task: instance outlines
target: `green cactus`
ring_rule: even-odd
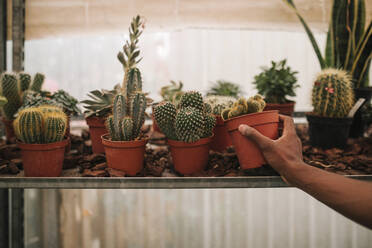
[[[7,102],[8,102],[6,98],[2,96],[0,96],[0,107],[4,106]]]
[[[0,94],[1,94],[5,97],[6,97],[8,102],[4,105],[2,109],[3,115],[7,120],[13,120],[15,114],[22,104],[20,91],[18,87],[18,82],[17,77],[15,74],[9,73],[4,73],[1,75],[0,84]]]
[[[313,86],[312,95],[312,104],[314,109],[313,112],[317,115],[325,117],[337,118],[341,118],[346,117],[353,106],[354,102],[354,96],[352,86],[351,77],[346,71],[330,68],[321,71],[316,80]]]
[[[202,96],[199,92],[192,91],[190,92],[186,92],[182,97],[179,105],[179,109],[177,110],[175,105],[169,102],[162,102],[155,107],[154,112],[155,119],[161,131],[165,134],[168,139],[177,140],[189,143],[195,142],[202,138],[205,138],[211,136],[216,120],[214,116],[210,113],[211,109],[209,104],[204,104]]]
[[[32,86],[31,84],[30,90],[38,92],[40,92],[43,84],[44,82],[45,77],[44,75],[40,73],[36,73],[33,79]]]
[[[210,105],[212,109],[212,113],[215,115],[221,115],[222,111],[227,108],[231,108],[232,106],[236,100],[235,98],[227,96],[220,96],[210,95],[205,98],[205,102],[209,104]]]
[[[67,117],[61,110],[56,108],[53,106],[49,106],[50,108],[48,111],[48,106],[41,107],[33,107],[25,109],[19,112],[18,117],[14,120],[13,124],[16,136],[20,140],[25,143],[32,144],[50,143],[57,142],[63,140],[66,131],[67,125]]]
[[[19,89],[23,92],[29,89],[31,82],[31,78],[30,74],[24,72],[20,72],[19,74],[18,72],[19,82]]]
[[[241,115],[254,113],[258,112],[262,112],[266,104],[261,95],[256,95],[252,97],[250,97],[247,101],[243,98],[241,98],[234,103],[231,108],[227,108],[222,111],[221,114],[222,119],[226,120],[230,118],[236,117]]]
[[[131,117],[124,117],[120,122],[119,124],[120,132],[122,136],[121,135],[121,140],[128,141],[132,139],[134,137],[138,137],[133,133],[134,129],[134,125],[133,121]]]
[[[163,86],[160,91],[160,95],[162,96],[163,100],[164,101],[168,101],[172,103],[176,106],[177,106],[184,92],[182,91],[183,85],[182,81],[179,81],[178,85],[177,82],[172,80],[170,82],[170,85]]]

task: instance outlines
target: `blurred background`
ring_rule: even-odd
[[[310,90],[314,79],[320,68],[308,38],[293,11],[281,0],[76,0],[26,0],[25,71],[32,73],[40,72],[46,75],[45,89],[54,90],[61,88],[82,101],[90,90],[104,88],[109,89],[122,80],[123,70],[116,56],[127,38],[127,28],[132,16],[139,14],[146,18],[146,28],[139,44],[143,58],[139,66],[143,74],[144,88],[154,100],[160,100],[159,89],[171,80],[183,81],[186,89],[196,89],[204,92],[218,79],[228,80],[240,85],[247,95],[256,93],[252,84],[254,75],[259,74],[261,66],[269,66],[272,59],[278,61],[286,58],[290,67],[298,72],[298,81],[301,87],[297,89],[296,111],[311,111]],[[269,188],[271,189],[174,190],[25,190],[26,247],[214,247],[369,247],[372,242],[372,232],[348,220],[299,190]],[[295,3],[315,34],[315,38],[323,51],[330,13],[331,0],[296,0]],[[367,1],[367,21],[372,18],[372,3]],[[12,66],[11,53],[8,53],[8,69]],[[8,40],[8,48],[10,52],[13,44]],[[8,0],[8,11],[13,1]],[[11,26],[11,14],[7,25]],[[11,27],[7,36],[11,37]]]

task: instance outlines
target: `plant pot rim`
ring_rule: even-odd
[[[143,146],[148,142],[149,138],[142,138],[141,140],[123,141],[113,141],[109,139],[109,134],[107,133],[101,136],[102,142],[103,145],[108,147],[117,148],[128,148],[139,147]]]
[[[201,139],[195,142],[191,143],[189,143],[181,141],[173,140],[169,139],[167,140],[169,145],[173,147],[183,147],[188,148],[200,146],[204,145],[211,142],[211,141],[214,136],[214,134],[211,135],[211,136],[204,138]]]
[[[61,141],[51,143],[41,144],[30,144],[24,143],[20,141],[17,138],[16,142],[20,149],[25,150],[31,150],[36,151],[45,150],[54,150],[66,147],[70,139],[68,136],[67,138]]]
[[[343,121],[348,120],[352,121],[354,119],[351,117],[325,117],[317,115],[313,112],[306,112],[305,114],[307,119],[310,118],[317,119],[321,120],[320,119],[332,121]]]
[[[279,112],[278,110],[267,110],[269,111],[256,112],[258,113],[253,113],[242,115],[225,120],[225,122],[227,125],[228,131],[231,132],[235,130],[237,130],[240,125],[241,124],[247,124],[247,123],[239,123],[239,120],[243,119],[248,117],[248,119],[262,115],[275,114],[277,115],[275,116],[279,116]],[[252,124],[251,124],[248,123],[248,125],[255,127],[253,126],[258,126],[264,124],[274,123],[279,122],[279,117],[278,118],[274,118],[278,120],[277,121],[271,120],[273,121],[256,121],[256,123]],[[240,124],[233,123],[236,122]]]

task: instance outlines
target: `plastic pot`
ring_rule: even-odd
[[[15,136],[13,125],[13,120],[8,120],[3,117],[1,119],[4,124],[6,136],[6,140],[10,141],[10,140],[14,138]]]
[[[350,128],[353,118],[333,118],[316,116],[311,113],[307,113],[306,115],[309,125],[308,131],[311,145],[317,147],[325,149],[334,148],[334,147],[343,148],[346,146]]]
[[[241,124],[245,124],[250,126],[254,128],[262,134],[271,139],[278,139],[278,129],[279,119],[278,110],[273,110],[271,111],[267,111],[239,116],[237,117],[226,120],[225,122],[233,143],[240,164],[240,168],[244,170],[249,169],[260,167],[266,163],[262,154],[257,145],[239,132],[238,129]]]
[[[111,141],[108,134],[104,134],[106,135],[102,135],[102,143],[103,143],[106,155],[107,165],[108,167],[120,170],[131,176],[135,176],[139,172],[142,170],[143,166],[144,156],[146,144],[148,140],[146,139],[130,141]]]
[[[230,136],[227,130],[227,128],[221,116],[216,115],[216,125],[213,131],[214,135],[214,136],[211,143],[211,149],[220,152],[224,151],[227,147],[232,146],[232,144]]]
[[[87,125],[89,126],[90,137],[92,142],[92,149],[93,153],[103,153],[105,152],[104,145],[103,147],[101,136],[107,133],[107,131],[105,125],[105,118],[99,117],[88,117],[90,118],[86,118]]]
[[[277,110],[279,111],[279,114],[290,116],[292,116],[294,111],[295,102],[291,101],[283,104],[279,104],[267,103],[264,109],[264,111]]]
[[[353,138],[355,138],[362,137],[365,131],[366,126],[364,125],[364,121],[362,118],[362,114],[360,110],[361,108],[355,113],[352,124],[350,128],[349,136]],[[362,106],[366,104],[371,101],[372,95],[372,87],[365,87],[363,88],[358,88],[354,89],[355,99],[357,100],[360,98],[365,98],[366,100]]]
[[[212,140],[213,136],[201,139],[199,141],[192,143],[188,143],[180,141],[172,140],[168,140],[168,145],[169,143],[172,158],[175,170],[180,173],[186,175],[192,174],[204,170],[207,164],[209,156],[210,144]]]
[[[45,144],[28,144],[17,141],[18,146],[21,150],[21,154],[22,158],[25,175],[27,177],[57,177],[61,175],[63,165],[65,149],[69,141],[69,137],[63,141]]]

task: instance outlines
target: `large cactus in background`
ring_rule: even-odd
[[[7,120],[12,120],[14,119],[14,115],[20,107],[22,105],[21,96],[20,90],[19,90],[17,77],[15,74],[11,73],[4,73],[1,75],[0,84],[0,94],[1,94],[5,97],[6,97],[8,102],[4,105],[2,109],[3,115]]]
[[[18,139],[25,143],[31,144],[35,144],[50,143],[57,142],[63,140],[66,131],[67,125],[67,117],[60,108],[59,110],[54,106],[48,106],[51,108],[49,110],[47,105],[42,107],[33,107],[25,109],[19,112],[17,117],[13,123],[15,133]]]
[[[212,135],[212,131],[215,125],[216,120],[213,114],[211,114],[211,108],[209,104],[205,104],[201,95],[199,92],[192,91],[190,92],[186,92],[181,98],[178,111],[175,105],[169,102],[163,102],[157,105],[154,110],[155,118],[158,125],[162,132],[166,135],[168,139],[177,140],[189,143],[195,142],[202,138],[210,137]]]
[[[18,72],[19,83],[19,87],[20,91],[24,92],[25,91],[29,89],[31,82],[31,78],[30,74],[24,72],[20,72],[19,74]]]
[[[45,77],[44,75],[40,73],[36,73],[35,75],[31,86],[30,89],[33,91],[39,92],[41,89],[44,82]]]
[[[313,86],[312,95],[312,104],[314,108],[313,112],[319,116],[328,117],[341,118],[346,117],[353,106],[354,102],[354,97],[352,87],[351,77],[346,71],[335,69],[330,68],[322,71],[318,76]]]
[[[227,108],[225,109],[221,112],[221,116],[224,120],[246,114],[261,112],[262,112],[265,107],[266,104],[262,96],[258,94],[254,96],[247,99],[243,98],[238,99],[232,106],[231,108]]]

